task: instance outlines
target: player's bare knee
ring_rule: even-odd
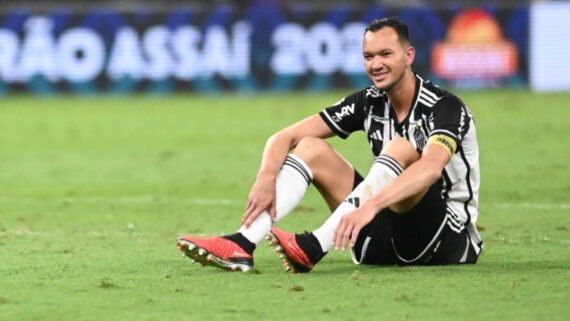
[[[406,168],[408,167],[419,159],[421,155],[418,153],[410,141],[404,138],[400,137],[396,137],[387,144],[384,148],[381,153],[382,154],[389,156],[395,159],[402,167]]]
[[[319,138],[313,137],[305,137],[299,141],[293,153],[307,163],[309,166],[314,165],[315,161],[322,157],[325,154],[332,151],[332,147],[324,140]]]
[[[305,162],[309,167],[313,174],[313,182],[315,186],[319,191],[331,209],[333,211],[351,191],[354,183],[354,169],[351,164],[342,157],[329,143],[322,139],[313,137],[304,137],[297,145],[293,153]]]

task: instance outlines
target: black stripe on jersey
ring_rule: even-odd
[[[375,163],[383,164],[393,171],[397,176],[401,174],[404,170],[402,166],[393,158],[387,155],[383,154],[376,158]]]
[[[451,189],[451,184],[452,186],[451,180],[447,172],[444,167],[442,173],[442,177],[445,183],[445,188],[446,189],[442,190],[442,194],[445,201],[449,198],[449,192]]]
[[[302,164],[292,157],[288,156],[287,156],[284,162],[284,166],[288,166],[294,169],[298,172],[303,176],[307,183],[307,185],[309,185],[311,181],[311,176],[309,173]]]
[[[464,203],[464,208],[465,212],[467,215],[467,220],[465,223],[466,225],[470,223],[471,221],[471,215],[469,211],[468,206],[469,202],[473,199],[473,190],[471,185],[470,174],[471,169],[464,152],[463,149],[460,149],[460,154],[463,161],[466,167],[466,176],[465,178],[467,186],[469,193],[469,197]]]

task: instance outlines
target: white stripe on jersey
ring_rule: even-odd
[[[420,90],[419,97],[425,101],[429,107],[431,107],[440,99],[434,99],[433,96],[429,95],[425,92],[422,90]]]
[[[452,212],[450,208],[448,206],[446,213],[447,219],[447,223],[450,228],[456,232],[459,233],[465,228],[464,224],[461,220],[456,214]]]
[[[418,102],[419,100],[420,102],[428,107],[434,107],[432,106],[436,103],[434,102],[430,102],[426,99],[427,97],[420,94],[418,98]]]
[[[330,123],[334,125],[337,130],[346,135],[350,135],[351,134],[347,132],[340,128],[336,123],[330,116],[325,109],[323,112],[323,114],[326,116]]]
[[[421,89],[420,93],[431,97],[434,102],[436,102],[441,98],[437,96],[437,95],[426,88],[425,87],[421,87]]]

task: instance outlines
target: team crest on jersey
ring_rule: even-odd
[[[417,148],[421,150],[425,147],[427,141],[425,136],[421,128],[421,126],[417,125],[416,124],[414,131],[413,136],[416,143]]]

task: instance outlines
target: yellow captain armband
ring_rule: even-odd
[[[445,148],[449,153],[450,154],[450,158],[454,155],[457,149],[457,143],[450,137],[446,135],[441,134],[438,134],[431,136],[428,141],[428,144],[434,144],[439,145]]]

